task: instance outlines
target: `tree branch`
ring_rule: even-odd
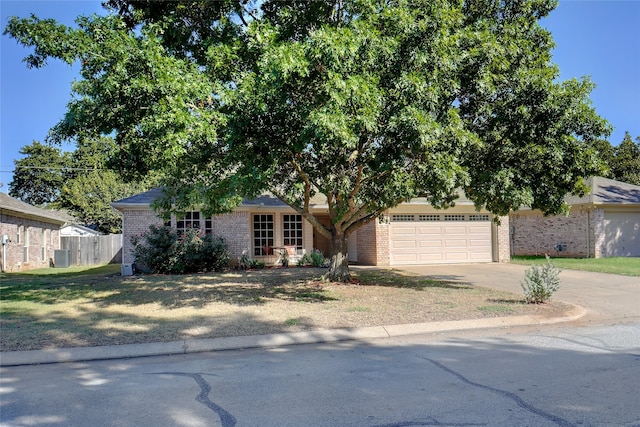
[[[271,189],[271,192],[277,197],[284,202],[298,213],[304,218],[321,234],[325,237],[331,239],[331,231],[328,229],[321,223],[318,220],[314,215],[309,212],[308,208],[305,209],[301,208],[286,197],[286,196],[275,189]]]
[[[308,176],[302,169],[300,165],[292,158],[291,162],[298,173],[303,180],[305,185],[304,206],[304,210],[308,212],[309,211],[310,193],[312,184]]]

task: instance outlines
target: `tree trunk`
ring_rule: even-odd
[[[348,236],[344,234],[332,233],[330,245],[330,263],[329,270],[325,276],[327,280],[334,282],[349,282],[351,278],[348,265]]]

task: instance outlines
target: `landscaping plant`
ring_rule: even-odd
[[[230,259],[226,244],[222,238],[211,235],[202,236],[198,230],[189,229],[180,237],[171,227],[162,227],[150,226],[149,230],[141,236],[137,236],[131,239],[134,246],[134,255],[137,268],[143,271],[158,273],[183,274],[188,273],[214,271],[221,271],[229,266]]]
[[[562,270],[556,267],[551,263],[550,258],[546,255],[546,263],[542,265],[534,265],[525,271],[525,278],[521,285],[524,291],[525,298],[526,302],[537,304],[546,302],[550,300],[553,293],[559,288],[560,282],[559,275]]]

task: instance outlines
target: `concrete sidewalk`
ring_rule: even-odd
[[[484,329],[500,327],[552,324],[577,320],[587,312],[581,307],[575,306],[560,317],[549,318],[544,316],[519,316],[440,322],[343,329],[325,330],[253,336],[245,336],[210,339],[175,341],[171,342],[94,347],[81,347],[41,350],[4,352],[0,353],[0,367],[86,361],[183,354],[216,351],[274,347],[290,345],[359,340],[385,339],[409,335],[424,334],[460,330]]]

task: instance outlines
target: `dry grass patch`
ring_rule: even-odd
[[[497,316],[559,312],[567,308],[559,304],[535,305],[524,304],[521,296],[453,282],[431,280],[390,270],[359,270],[355,272],[356,281],[352,284],[325,283],[320,279],[325,270],[310,268],[293,268],[180,276],[158,275],[122,277],[112,268],[74,274],[52,275],[3,275],[0,282],[0,344],[3,351],[73,346],[90,346],[171,341],[192,338],[209,338],[333,328],[368,326],[479,318]]]

